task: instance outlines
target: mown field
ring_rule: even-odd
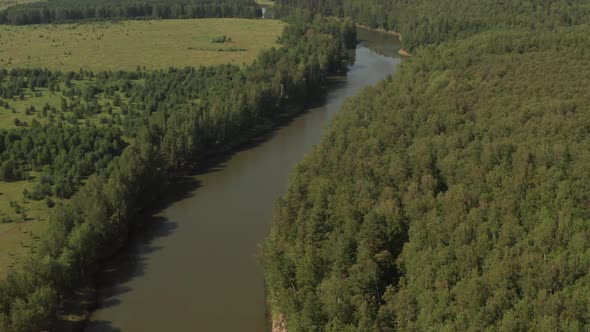
[[[285,23],[275,20],[221,19],[193,19],[187,20],[125,21],[114,23],[101,22],[72,24],[20,26],[0,26],[0,67],[8,68],[23,67],[39,67],[64,70],[77,70],[81,68],[94,71],[103,70],[131,70],[140,66],[148,69],[221,64],[230,63],[239,65],[251,62],[262,49],[273,47]],[[232,39],[223,43],[215,43],[211,40],[224,36]]]

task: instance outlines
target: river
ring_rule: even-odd
[[[319,143],[326,128],[345,100],[366,86],[374,84],[394,72],[401,60],[397,56],[399,41],[392,35],[359,29],[360,43],[357,47],[355,61],[346,77],[334,78],[325,98],[319,105],[298,116],[250,146],[237,152],[201,174],[188,178],[184,187],[179,189],[171,203],[149,219],[149,226],[137,232],[127,247],[104,266],[98,277],[99,289],[98,307],[92,314],[86,331],[132,331],[144,332],[157,331],[200,331],[207,332],[224,331],[259,332],[268,330],[262,269],[256,258],[258,246],[268,234],[275,200],[287,189],[289,175],[295,166],[314,145]]]

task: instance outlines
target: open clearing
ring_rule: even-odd
[[[2,10],[8,7],[14,6],[14,5],[27,3],[34,2],[42,2],[38,0],[0,0],[0,10]]]
[[[36,239],[46,226],[45,218],[43,221],[34,221],[10,223],[6,224],[0,224],[0,279],[4,278],[10,270],[17,267],[31,250],[36,250]]]
[[[256,1],[259,5],[272,7],[273,6],[275,5],[275,1],[273,0],[256,0]]]
[[[45,201],[23,200],[23,189],[32,190],[33,185],[33,181],[15,181],[13,182],[0,182],[0,218],[5,217],[9,218],[14,222],[6,223],[0,223],[0,279],[4,278],[9,269],[15,267],[22,259],[28,251],[35,249],[35,238],[42,230],[46,225],[47,217],[49,213],[49,209]],[[12,206],[11,201],[17,204],[24,214],[17,214]],[[33,172],[30,174],[34,177],[39,175]],[[22,217],[25,216],[26,220]]]
[[[282,31],[284,23],[277,20],[249,19],[192,19],[184,20],[125,21],[113,23],[102,22],[71,24],[20,26],[0,26],[0,67],[8,68],[21,67],[41,67],[64,70],[77,70],[81,68],[89,70],[133,70],[139,66],[149,69],[191,66],[224,64],[229,63],[239,65],[252,62],[261,50],[275,46],[277,38]],[[225,36],[232,40],[221,43],[213,43],[212,39]]]

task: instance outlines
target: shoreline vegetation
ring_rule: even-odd
[[[241,150],[246,149],[251,145],[266,140],[277,128],[294,120],[314,105],[312,100],[312,104],[288,105],[283,106],[285,110],[245,131],[243,135],[224,146],[209,151],[199,156],[195,156],[194,161],[179,171],[169,171],[165,179],[166,183],[163,195],[152,200],[152,204],[135,217],[139,220],[132,222],[132,227],[129,231],[128,237],[133,236],[137,228],[152,227],[149,223],[141,223],[139,219],[144,219],[148,216],[155,215],[164,209],[174,198],[167,198],[169,192],[185,192],[183,181],[214,167]],[[87,327],[92,312],[98,308],[100,291],[96,278],[89,278],[86,283],[70,290],[64,297],[56,312],[56,319],[52,324],[51,331],[68,332],[82,332]],[[119,255],[121,250],[128,244],[128,238],[120,248],[98,261],[94,269],[96,274],[102,267],[104,263]],[[330,82],[321,89],[329,89]],[[283,326],[287,323],[283,321]]]
[[[145,202],[152,202],[162,190],[169,171],[173,173],[201,160],[194,160],[194,156],[206,156],[209,152],[235,145],[245,133],[259,134],[277,114],[283,116],[286,105],[302,105],[321,95],[329,75],[346,71],[348,59],[346,49],[356,45],[356,28],[351,20],[344,21],[301,14],[289,19],[280,40],[281,47],[263,52],[252,65],[242,68],[227,65],[208,68],[171,69],[167,71],[124,73],[117,74],[140,78],[109,90],[109,94],[117,93],[117,89],[124,89],[126,98],[148,102],[153,93],[150,89],[160,89],[164,86],[174,90],[174,94],[167,93],[154,105],[147,108],[151,115],[135,123],[129,122],[133,132],[131,143],[96,176],[92,175],[68,202],[53,209],[49,222],[48,231],[42,235],[37,253],[32,255],[22,267],[0,283],[0,328],[13,331],[43,330],[53,323],[55,311],[73,285],[83,285],[92,278],[99,262],[115,253],[125,242],[138,213],[145,210]],[[199,103],[180,112],[168,113],[179,101],[185,104],[188,96],[198,97]],[[117,81],[114,74],[99,73],[105,83]],[[42,72],[52,80],[64,78],[61,73]],[[190,88],[205,84],[209,90],[197,91],[203,95],[196,95]],[[80,80],[97,74],[89,72],[80,72]],[[216,126],[214,116],[228,116]],[[189,79],[191,84],[183,83],[182,88],[174,88],[180,81]],[[99,91],[108,87],[99,85],[94,88]],[[22,71],[22,75],[30,75],[33,71]],[[43,87],[49,81],[38,81]],[[300,72],[292,72],[292,68],[297,68]],[[301,108],[290,108],[294,112]]]
[[[381,33],[389,34],[395,36],[399,39],[400,42],[403,42],[403,38],[401,33],[394,31],[385,29],[380,27],[378,28],[372,28],[368,26],[357,23],[356,26],[363,29],[380,32]],[[402,48],[398,49],[398,54],[404,57],[411,57],[411,56],[410,52]]]
[[[356,22],[402,32],[404,48],[412,54],[412,60],[401,63],[396,75],[366,89],[346,103],[318,145],[293,171],[287,192],[277,201],[270,233],[263,247],[263,264],[271,309],[290,332],[318,330],[333,331],[493,330],[506,331],[586,331],[590,329],[590,220],[589,190],[590,138],[584,134],[590,122],[590,97],[586,92],[590,76],[587,60],[590,47],[590,3],[578,0],[568,2],[469,0],[422,0],[414,2],[399,0],[277,0],[277,13],[285,13],[299,5],[321,13],[352,17]]]
[[[164,209],[175,198],[168,198],[166,193],[172,192],[176,193],[185,191],[183,181],[202,173],[222,163],[236,153],[266,140],[279,127],[287,124],[314,107],[314,100],[311,104],[289,105],[284,106],[285,111],[278,114],[251,128],[241,136],[227,145],[206,153],[195,158],[195,163],[176,172],[167,172],[165,195],[152,201],[154,207],[144,210],[138,218],[145,218],[145,216],[155,215]],[[74,290],[70,295],[66,296],[58,312],[58,318],[54,324],[52,331],[69,332],[82,332],[88,324],[92,312],[98,308],[100,287],[95,278],[91,278],[87,284]],[[120,254],[120,249],[111,255],[102,259],[97,265],[97,270],[101,269],[101,265]],[[151,227],[149,223],[133,222],[133,228]],[[131,229],[128,236],[133,236],[137,229]],[[322,88],[326,90],[330,88],[331,82],[327,82],[327,86]],[[285,327],[286,321],[282,320],[279,325]],[[269,325],[275,320],[268,320]],[[327,80],[338,77],[334,75]],[[124,246],[128,244],[126,240]]]

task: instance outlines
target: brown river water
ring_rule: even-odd
[[[395,71],[401,60],[396,54],[400,46],[396,37],[387,34],[360,29],[355,61],[346,77],[335,78],[319,106],[310,109],[253,143],[221,161],[206,171],[188,178],[185,185],[178,189],[170,203],[146,222],[150,226],[136,232],[127,247],[104,265],[98,276],[98,307],[92,314],[85,331],[163,332],[168,331],[223,332],[227,331],[260,332],[268,330],[263,272],[256,258],[259,245],[269,233],[274,203],[287,188],[289,176],[295,166],[314,145],[319,143],[332,118],[341,108],[344,101],[366,86],[374,84]]]

